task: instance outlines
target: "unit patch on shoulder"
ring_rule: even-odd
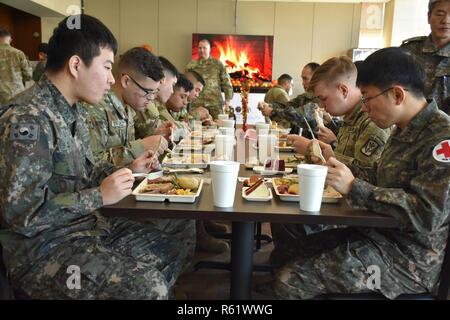
[[[433,158],[439,162],[446,163],[450,163],[450,140],[447,140],[443,141],[434,147],[433,152]]]
[[[376,141],[372,139],[371,139],[366,142],[366,143],[361,149],[361,153],[368,157],[372,156],[380,147],[380,144]]]
[[[13,140],[22,141],[34,141],[38,140],[39,136],[40,128],[36,124],[32,124],[20,123],[19,124],[15,124],[11,126],[10,140],[15,141]]]

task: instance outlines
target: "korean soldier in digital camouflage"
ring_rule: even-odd
[[[160,118],[159,109],[165,104],[174,92],[174,86],[177,82],[179,73],[175,66],[167,59],[160,56],[159,59],[163,68],[164,77],[159,87],[159,90],[155,100],[149,103],[145,110],[136,112],[135,121],[135,130],[136,138],[141,139],[152,135],[159,134],[168,130],[172,131],[175,127],[175,125],[168,121],[164,123]]]
[[[425,69],[426,76],[425,87],[425,94],[427,98],[434,98],[441,109],[448,114],[450,114],[450,20],[450,0],[429,0],[428,21],[431,28],[431,34],[427,36],[416,37],[408,39],[403,42],[402,47],[407,49],[416,56]]]
[[[304,66],[301,74],[303,87],[305,92],[299,95],[295,98],[285,103],[277,102],[268,103],[266,102],[261,102],[258,104],[258,108],[264,116],[268,117],[273,121],[277,122],[281,127],[288,128],[292,128],[291,133],[298,134],[301,127],[303,136],[310,138],[312,138],[309,127],[315,132],[319,129],[318,128],[314,115],[315,110],[319,109],[319,102],[311,90],[310,92],[309,83],[315,71],[320,65],[316,63],[312,62]],[[331,127],[334,123],[330,123]],[[310,127],[306,124],[307,121]]]
[[[0,106],[5,104],[13,97],[25,89],[24,83],[32,79],[32,68],[27,58],[23,52],[11,46],[10,44],[12,40],[11,35],[6,29],[0,27],[0,72],[1,76],[0,87]]]
[[[230,78],[223,63],[211,56],[211,45],[209,41],[204,39],[199,42],[198,46],[199,58],[197,61],[191,61],[186,68],[188,70],[193,70],[199,73],[205,80],[206,84],[198,99],[194,100],[192,107],[206,107],[214,120],[217,120],[218,116],[230,107],[230,103],[233,97],[233,88],[231,84]],[[225,101],[223,101],[222,94],[222,89],[225,96]]]
[[[158,164],[158,155],[163,155],[168,145],[167,140],[160,135],[156,135],[137,140],[135,136],[134,119],[136,112],[144,111],[147,106],[158,94],[161,81],[164,77],[162,66],[158,58],[142,47],[137,47],[129,50],[121,56],[116,76],[116,82],[98,105],[83,104],[89,115],[88,120],[88,128],[90,132],[90,144],[96,161],[106,160],[116,166],[128,166],[135,172],[146,172],[141,163],[147,160],[148,150],[152,150],[157,154],[153,157]],[[159,229],[179,239],[183,245],[188,257],[192,257],[195,249],[195,220],[184,220],[166,219],[146,221],[151,223]]]
[[[395,229],[351,227],[331,230],[307,236],[298,236],[293,243],[293,235],[287,235],[283,243],[291,258],[277,270],[273,287],[278,297],[286,299],[308,299],[325,293],[358,293],[375,291],[393,300],[401,294],[432,293],[437,288],[447,239],[450,205],[450,117],[439,110],[435,101],[425,99],[424,92],[425,73],[413,56],[399,48],[387,48],[372,54],[362,65],[358,80],[365,102],[363,109],[378,126],[386,128],[396,125],[396,129],[386,146],[378,164],[370,168],[355,167],[351,169],[332,157],[328,161],[328,174],[326,182],[346,197],[350,205],[393,217],[400,225]],[[380,268],[380,285],[369,281],[368,269],[373,266]]]
[[[123,168],[105,178],[105,174],[113,171],[109,162],[96,162],[89,146],[89,135],[86,125],[86,113],[77,104],[78,100],[96,105],[115,82],[111,70],[118,43],[109,30],[98,19],[85,15],[69,17],[78,21],[81,28],[74,28],[67,18],[59,24],[50,40],[46,72],[38,84],[18,96],[2,110],[0,121],[0,172],[1,244],[3,248],[3,257],[14,287],[21,290],[34,299],[167,299],[184,263],[185,255],[180,249],[181,243],[151,226],[119,218],[105,218],[95,211],[105,205],[112,205],[131,193],[134,180],[131,169]],[[81,275],[81,290],[71,290],[67,284],[69,267],[79,268]]]

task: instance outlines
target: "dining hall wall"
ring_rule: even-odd
[[[85,0],[85,13],[95,16],[103,21],[115,34],[119,42],[119,53],[122,53],[134,46],[149,44],[156,54],[166,56],[182,71],[191,58],[191,45],[192,33],[248,34],[257,35],[274,35],[274,48],[273,77],[276,78],[285,72],[294,76],[295,86],[294,94],[302,92],[300,75],[301,67],[311,61],[322,62],[332,56],[345,55],[350,48],[358,47],[361,3],[331,3],[255,2],[239,2],[235,11],[235,0]]]

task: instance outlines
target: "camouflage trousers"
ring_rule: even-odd
[[[374,245],[355,228],[344,228],[327,230],[319,233],[315,233],[307,236],[303,225],[290,225],[272,224],[272,231],[275,247],[271,260],[276,270],[273,287],[277,296],[282,299],[310,299],[328,293],[343,293],[348,294],[374,292],[381,293],[387,297],[392,299],[401,294],[418,293],[427,292],[419,282],[412,280],[407,271],[402,269],[394,270],[393,265],[378,247]],[[381,280],[379,289],[369,284],[371,274],[369,270],[370,266],[377,266],[380,270]]]
[[[196,244],[196,221],[183,219],[178,220],[168,219],[153,219],[145,221],[145,222],[152,225],[157,229],[169,235],[179,241],[181,245],[181,249],[186,256],[186,260],[184,264],[185,269],[188,267],[194,256]]]
[[[130,299],[134,300],[145,299],[168,299],[171,294],[172,287],[180,274],[185,260],[185,255],[178,240],[156,229],[152,226],[129,220],[117,218],[107,218],[101,227],[102,231],[106,231],[106,236],[83,238],[58,246],[46,258],[36,262],[21,279],[13,279],[13,284],[34,299]],[[80,288],[70,289],[68,285],[70,274],[67,270],[72,266],[78,267],[81,275]]]

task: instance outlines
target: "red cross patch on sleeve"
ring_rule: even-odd
[[[446,140],[436,145],[436,146],[433,151],[433,155],[434,159],[440,162],[445,163],[450,163],[450,140]]]

